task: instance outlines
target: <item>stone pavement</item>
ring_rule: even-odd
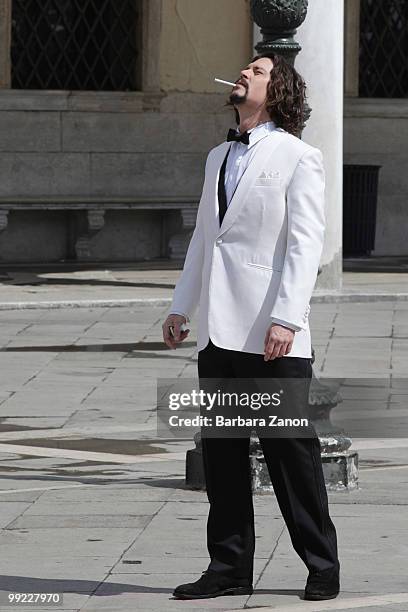
[[[170,302],[173,289],[180,272],[178,263],[160,260],[155,262],[144,262],[132,265],[117,265],[107,268],[102,265],[73,267],[56,265],[38,267],[29,269],[21,266],[12,268],[0,266],[0,309],[12,306],[26,306],[32,304],[37,308],[40,301],[45,306],[55,306],[67,304],[102,305],[124,302],[134,306],[148,301],[157,305],[165,305]],[[408,272],[378,273],[344,272],[342,298],[350,300],[357,299],[385,299],[390,296],[408,300]],[[328,292],[318,290],[313,298],[318,301],[328,301]],[[334,291],[333,299],[337,296]]]
[[[360,490],[329,493],[332,516],[338,530],[343,594],[333,602],[311,603],[300,600],[307,572],[292,547],[274,496],[255,496],[256,529],[255,592],[251,597],[224,597],[193,602],[172,600],[171,591],[178,583],[197,579],[209,563],[204,538],[208,506],[205,492],[187,490],[184,485],[185,451],[194,446],[191,440],[158,438],[154,411],[157,377],[196,377],[195,324],[185,345],[172,352],[161,343],[161,324],[167,308],[163,304],[114,308],[13,309],[0,311],[0,553],[0,612],[11,610],[5,599],[10,592],[64,592],[62,610],[92,612],[166,611],[269,609],[280,611],[317,610],[408,611],[407,438],[353,440],[360,455]],[[313,304],[311,322],[316,357],[315,372],[326,375],[406,378],[408,359],[408,300],[395,300],[391,289],[388,301]],[[71,299],[86,287],[74,284],[54,288],[59,299]],[[37,289],[24,284],[15,289],[6,284],[1,287],[0,302],[5,303],[10,292]],[[104,298],[111,289],[104,290],[103,283],[88,288]],[[168,271],[156,271],[161,283],[168,283]],[[401,292],[405,275],[399,275],[398,287]]]

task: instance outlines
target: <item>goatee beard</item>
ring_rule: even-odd
[[[229,98],[229,102],[234,105],[239,105],[245,102],[247,98],[247,92],[243,95],[242,95],[235,93],[231,93],[231,94]]]

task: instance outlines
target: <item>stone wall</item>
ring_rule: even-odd
[[[224,140],[226,131],[233,121],[233,112],[224,106],[228,89],[213,82],[214,75],[234,80],[251,57],[252,31],[248,0],[207,0],[205,4],[188,0],[146,0],[143,73],[144,92],[106,92],[23,91],[7,89],[6,80],[0,81],[0,152],[0,202],[31,198],[48,200],[99,198],[192,197],[198,202],[202,186],[205,160],[209,149]],[[76,228],[84,223],[80,212],[11,211],[8,216],[8,227],[0,233],[0,261],[53,261],[72,255]],[[166,256],[166,228],[177,226],[176,213],[149,211],[115,211],[106,216],[105,226],[93,241],[92,259],[129,260]],[[0,11],[0,20],[9,19],[9,11]]]
[[[30,198],[49,200],[101,198],[187,197],[191,196],[198,202],[201,191],[206,155],[211,148],[223,140],[232,118],[231,111],[224,109],[225,96],[218,94],[164,93],[156,95],[124,94],[46,93],[13,92],[5,89],[0,94],[0,202]],[[141,259],[169,255],[163,245],[163,236],[153,226],[163,227],[163,213],[152,211],[148,213],[134,212],[130,214],[117,211],[108,216],[103,231],[93,243],[92,259]],[[55,235],[61,236],[61,218],[66,219],[66,212],[53,213],[54,225],[46,212],[36,211],[29,215],[11,209],[8,218],[8,226],[0,235],[0,261],[44,261],[64,258],[64,247],[52,247]],[[144,239],[148,232],[154,244],[144,251],[133,244]],[[116,253],[110,235],[109,223],[114,223],[118,240]],[[65,241],[69,241],[69,226],[65,224],[67,234]],[[46,240],[47,232],[54,235],[50,241]],[[134,230],[129,233],[129,224]]]
[[[195,0],[164,0],[162,7],[162,24],[160,42],[160,69],[162,89],[168,91],[173,90],[197,92],[218,92],[224,88],[213,81],[216,76],[229,80],[235,80],[239,74],[239,69],[247,64],[252,55],[252,23],[249,0],[207,0],[203,2]]]
[[[382,166],[379,177],[379,194],[377,212],[377,223],[374,255],[408,255],[407,228],[408,202],[408,101],[401,99],[378,99],[346,98],[344,125],[344,163],[369,164],[377,164]]]
[[[224,108],[225,96],[214,94],[205,95],[163,93],[158,95],[128,94],[43,93],[37,94],[11,92],[2,90],[0,94],[0,196],[92,196],[199,195],[203,174],[203,163],[210,148],[224,139],[224,131],[233,114]]]
[[[377,99],[359,98],[359,34],[360,0],[345,0],[345,90],[344,119],[344,162],[352,164],[373,164],[382,166],[379,176],[379,190],[375,246],[373,255],[394,255],[401,256],[408,255],[406,233],[408,198],[408,175],[406,171],[408,160],[408,150],[406,144],[408,137],[408,101],[403,99]]]

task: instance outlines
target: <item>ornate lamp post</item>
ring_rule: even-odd
[[[294,38],[297,28],[302,24],[306,17],[308,5],[308,0],[251,0],[251,11],[254,22],[260,27],[263,40],[256,45],[256,50],[260,53],[274,52],[283,56],[293,65],[296,57],[302,48]]]
[[[266,53],[276,53],[283,56],[290,64],[294,65],[296,57],[301,50],[300,44],[294,39],[297,29],[304,21],[307,14],[308,0],[251,0],[251,12],[253,20],[261,29],[263,40],[256,45],[257,52],[261,54]],[[306,102],[304,109],[304,118],[302,130],[310,116],[311,109]]]
[[[329,386],[322,384],[313,373],[309,396],[309,417],[313,422],[320,439],[326,482],[332,488],[353,488],[357,486],[358,458],[357,453],[348,450],[352,442],[351,438],[343,431],[333,426],[330,420],[330,412],[342,400],[336,390]],[[297,29],[305,20],[308,7],[308,0],[251,0],[251,11],[254,22],[260,27],[263,38],[255,47],[258,53],[276,53],[282,55],[290,63],[294,65],[296,57],[301,50],[301,46],[294,38]],[[255,435],[251,440],[251,458],[255,490],[267,490],[270,485],[269,476],[263,460],[263,456],[258,439]],[[304,126],[311,113],[311,108],[306,104],[304,111]]]

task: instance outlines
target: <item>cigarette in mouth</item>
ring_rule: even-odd
[[[237,84],[228,81],[216,78],[214,80],[219,83],[220,83],[231,86],[235,86]]]

